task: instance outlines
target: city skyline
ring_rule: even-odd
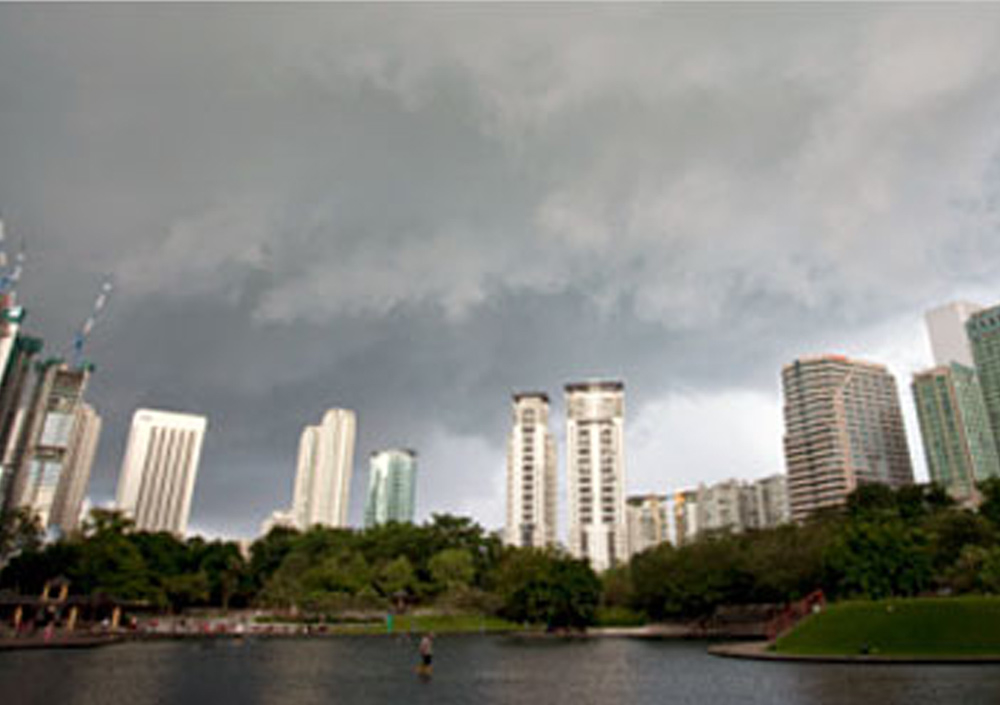
[[[0,123],[0,208],[12,253],[24,239],[27,260],[19,293],[29,310],[25,331],[47,340],[45,355],[64,353],[89,309],[88,293],[111,272],[118,291],[87,354],[98,363],[88,396],[104,424],[89,495],[98,507],[112,499],[131,413],[141,407],[196,409],[210,419],[190,528],[210,535],[247,536],[288,497],[299,431],[333,405],[358,412],[358,450],[412,444],[421,454],[418,520],[435,511],[472,515],[491,528],[503,527],[508,395],[589,378],[622,379],[629,386],[628,493],[664,492],[733,477],[761,477],[782,470],[779,366],[803,354],[833,352],[886,363],[901,387],[932,362],[921,320],[925,310],[956,299],[995,303],[1000,254],[989,206],[999,186],[995,168],[999,7],[842,6],[818,24],[808,7],[602,7],[560,18],[541,8],[498,8],[486,24],[476,8],[299,6],[272,15],[256,7],[162,7],[155,17],[123,7],[56,7],[0,6],[0,83],[7,108]],[[927,479],[913,404],[902,404],[917,479]],[[353,482],[348,523],[361,525],[365,482]],[[713,443],[712,427],[728,429],[727,444]],[[557,445],[565,447],[564,429],[553,424]],[[565,417],[557,394],[550,414]],[[561,470],[559,505],[567,506]]]

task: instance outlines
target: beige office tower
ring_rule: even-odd
[[[512,407],[513,425],[508,441],[507,466],[507,512],[504,540],[508,545],[539,548],[556,544],[557,483],[557,465],[555,441],[549,427],[549,397],[543,393],[521,393],[514,395]]]
[[[67,533],[77,529],[81,505],[89,479],[100,428],[100,421],[93,409],[81,401],[89,378],[89,368],[73,368],[54,360],[38,366],[36,382],[27,405],[21,409],[14,424],[13,440],[7,458],[13,471],[9,500],[10,506],[30,509],[44,526]]]
[[[331,527],[346,527],[347,523],[350,483],[353,470],[354,449],[356,432],[356,417],[353,411],[342,409],[332,409],[327,411],[319,425],[306,427],[301,435],[292,511],[296,526],[304,530],[316,524]]]
[[[119,480],[117,495],[117,507],[134,520],[137,529],[145,531],[166,531],[182,537],[186,531],[207,421],[203,416],[146,409],[139,409],[134,414]]]
[[[628,560],[627,530],[625,508],[624,418],[624,384],[616,381],[598,381],[566,385],[567,433],[567,464],[569,480],[569,547],[572,555],[589,560],[595,570],[601,571]]]
[[[913,474],[895,380],[884,366],[833,355],[800,358],[782,369],[785,427],[784,446],[787,469],[788,494],[791,518],[797,522],[822,509],[842,505],[850,493],[863,483],[882,483],[896,488],[913,482]]]
[[[626,506],[629,550],[630,554],[637,554],[663,543],[669,541],[669,522],[668,501],[665,495],[650,494],[627,497]]]

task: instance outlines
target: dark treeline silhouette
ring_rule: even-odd
[[[862,486],[841,509],[821,514],[804,523],[739,534],[709,533],[680,548],[665,544],[646,551],[598,579],[588,565],[561,552],[511,548],[468,518],[439,514],[423,525],[391,524],[361,531],[316,527],[304,532],[278,527],[252,544],[246,559],[236,543],[137,531],[118,513],[95,509],[79,533],[45,544],[37,527],[24,513],[10,513],[0,523],[0,590],[37,595],[50,578],[67,577],[73,593],[144,602],[154,609],[177,612],[194,607],[262,607],[291,615],[325,617],[428,605],[555,627],[699,618],[712,614],[719,606],[790,602],[821,588],[831,599],[1000,592],[1000,480],[982,484],[983,502],[978,512],[958,507],[936,486],[912,486],[895,491],[880,485]]]

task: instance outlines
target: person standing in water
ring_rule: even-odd
[[[421,676],[428,677],[432,674],[433,648],[433,633],[427,633],[421,640],[419,646],[419,651],[421,659],[421,664],[418,670]]]

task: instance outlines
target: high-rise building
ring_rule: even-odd
[[[10,505],[10,498],[20,435],[19,430],[25,414],[23,399],[29,387],[33,360],[41,352],[43,345],[41,339],[18,335],[14,342],[12,350],[8,357],[0,387],[0,462],[0,512],[5,507]]]
[[[752,481],[731,479],[679,492],[675,495],[675,529],[678,545],[689,543],[702,533],[716,531],[737,533],[749,530],[772,528],[790,520],[785,478],[781,473]]]
[[[785,475],[780,473],[755,480],[751,485],[754,498],[753,506],[755,513],[751,528],[772,528],[788,522],[791,520],[787,489],[787,479]]]
[[[935,366],[942,366],[956,362],[967,367],[973,367],[974,363],[969,339],[966,329],[966,323],[971,316],[983,309],[981,305],[968,302],[953,302],[928,311],[925,316],[929,338]]]
[[[975,369],[995,442],[1000,445],[1000,305],[974,313],[966,323],[966,330],[972,346]]]
[[[365,526],[369,528],[390,522],[408,523],[413,521],[415,512],[415,498],[417,463],[417,453],[409,449],[389,449],[372,453],[370,457],[369,487],[365,509]]]
[[[91,470],[100,436],[102,425],[102,419],[89,404],[81,403],[77,408],[64,462],[63,476],[57,487],[50,515],[50,525],[58,527],[65,534],[76,531],[84,514],[82,510],[90,478]]]
[[[750,504],[752,500],[752,493],[748,493],[745,485],[734,479],[730,479],[710,485],[701,485],[699,489],[698,508],[699,514],[698,523],[699,531],[724,531],[739,532],[748,526],[750,517],[754,512]]]
[[[292,510],[297,527],[305,529],[317,524],[330,527],[346,527],[347,521],[348,503],[353,466],[356,429],[356,417],[353,411],[342,409],[329,409],[318,426],[306,426],[301,436]]]
[[[567,429],[567,462],[569,481],[569,547],[572,555],[589,560],[594,570],[602,571],[628,559],[627,530],[625,515],[624,407],[624,383],[616,381],[595,381],[566,385]]]
[[[912,469],[895,379],[884,366],[835,355],[799,358],[782,369],[785,428],[784,442],[789,500],[792,519],[798,521],[821,509],[842,505],[848,495],[862,483],[883,483],[896,488],[913,482]]]
[[[207,421],[203,416],[138,408],[134,414],[118,484],[117,507],[135,521],[137,529],[147,531],[164,531],[183,536],[186,531]]]
[[[71,368],[56,358],[39,365],[30,398],[15,421],[10,453],[8,457],[11,477],[7,499],[8,507],[29,509],[38,517],[42,525],[67,533],[77,528],[80,509],[89,479],[100,428],[100,421],[93,410],[82,402],[89,377],[89,368]]]
[[[1000,476],[1000,459],[975,370],[954,361],[914,375],[912,386],[928,468],[932,481],[942,486],[955,498],[961,501],[971,501],[977,497],[976,485],[987,478]]]
[[[665,542],[669,542],[669,518],[667,497],[664,495],[648,494],[628,497],[626,501],[626,507],[629,550],[630,554],[637,554]]]
[[[674,532],[676,545],[681,546],[692,542],[699,532],[698,518],[699,514],[699,492],[696,488],[688,490],[682,490],[675,493],[673,502],[674,514]]]
[[[557,517],[557,466],[555,440],[549,428],[549,398],[545,393],[515,393],[512,406],[513,425],[508,439],[507,460],[507,512],[504,539],[507,544],[523,547],[542,547],[555,545]]]

